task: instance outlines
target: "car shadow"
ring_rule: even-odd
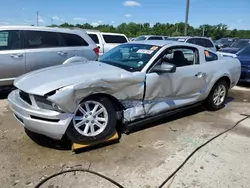
[[[244,82],[238,82],[237,86],[246,88],[250,88],[250,83]]]
[[[6,89],[0,89],[0,100],[7,99],[8,96],[11,92],[12,91],[16,88],[11,88],[13,87]]]
[[[25,131],[28,137],[37,144],[43,147],[44,147],[57,150],[70,150],[71,148],[71,142],[66,139],[63,138],[61,141],[54,140],[45,136],[32,132],[27,129],[25,129]]]

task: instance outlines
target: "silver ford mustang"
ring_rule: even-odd
[[[217,110],[223,107],[229,89],[236,85],[239,79],[241,70],[240,62],[236,58],[223,57],[208,49],[195,45],[170,41],[135,41],[117,46],[99,58],[99,61],[84,62],[77,62],[41,69],[22,76],[16,79],[14,83],[16,89],[8,97],[9,104],[17,120],[28,130],[59,140],[65,135],[75,143],[88,143],[105,139],[115,134],[117,128],[127,131],[131,126],[135,126],[146,122],[201,103],[206,105],[209,110]]]

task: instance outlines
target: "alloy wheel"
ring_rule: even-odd
[[[82,135],[90,137],[95,136],[103,132],[106,127],[108,123],[108,113],[106,108],[100,103],[96,101],[85,101],[79,105],[74,115],[73,122],[75,129]]]

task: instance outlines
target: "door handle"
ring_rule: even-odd
[[[202,78],[206,76],[206,73],[198,72],[195,76],[198,78]]]
[[[67,53],[68,52],[60,51],[57,53],[60,55],[66,55]]]
[[[19,58],[23,57],[23,54],[13,54],[11,55],[10,56],[10,57],[15,58]]]

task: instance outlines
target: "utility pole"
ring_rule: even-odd
[[[53,18],[51,18],[51,25],[53,25]]]
[[[190,0],[186,0],[186,13],[185,24],[185,28],[184,35],[187,36],[188,27],[188,23],[189,9]]]
[[[36,18],[38,18],[36,20],[37,22],[37,26],[39,26],[39,12],[37,10],[36,14]]]
[[[203,24],[203,31],[202,35],[204,38],[205,32],[205,26]]]

